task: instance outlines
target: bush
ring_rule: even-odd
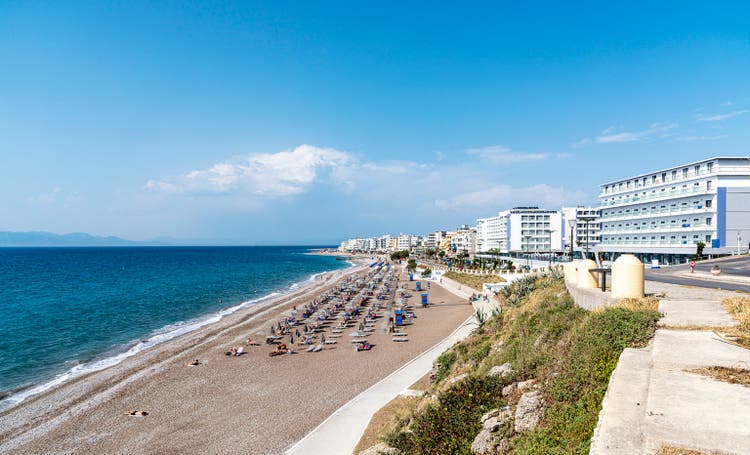
[[[420,413],[415,416],[407,431],[398,429],[387,436],[387,443],[405,454],[471,454],[471,444],[481,426],[481,416],[490,410],[502,406],[501,391],[504,384],[498,377],[469,377],[439,395],[437,402],[429,405]]]
[[[450,372],[452,367],[456,361],[458,357],[455,351],[449,350],[439,356],[436,362],[438,365],[438,369],[435,376],[435,382],[439,382],[447,376]]]

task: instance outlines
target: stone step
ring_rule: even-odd
[[[711,366],[738,367],[750,369],[750,351],[726,342],[710,331],[681,330],[672,330],[658,329],[653,340],[652,362],[655,368],[679,370]]]
[[[659,329],[655,334],[652,353],[652,369],[649,380],[648,394],[643,425],[644,453],[652,453],[663,444],[703,451],[733,454],[750,454],[750,410],[750,388],[718,381],[701,375],[689,373],[685,370],[703,367],[716,366],[750,368],[750,351],[724,342],[710,331],[685,331]]]
[[[621,354],[616,368],[611,376],[607,392],[602,403],[602,408],[592,440],[590,454],[637,454],[642,453],[644,431],[643,426],[650,379],[651,365],[651,345],[643,349],[626,348]]]
[[[723,307],[719,301],[713,300],[682,300],[664,299],[659,302],[659,309],[664,315],[659,322],[660,325],[665,326],[677,327],[682,326],[714,326],[729,327],[737,324]]]

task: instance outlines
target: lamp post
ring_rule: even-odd
[[[568,219],[568,224],[570,231],[570,259],[571,263],[573,261],[574,251],[573,241],[574,237],[574,231],[576,224],[576,219],[570,219],[569,221]]]

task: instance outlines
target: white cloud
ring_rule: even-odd
[[[717,140],[724,139],[728,137],[728,135],[715,135],[711,136],[701,135],[694,135],[690,136],[675,137],[672,141],[683,141],[687,142],[692,141],[704,141]]]
[[[253,154],[243,158],[226,161],[215,164],[208,169],[192,171],[180,176],[148,181],[145,186],[146,189],[174,194],[201,195],[213,195],[243,193],[261,196],[281,197],[304,193],[314,181],[318,179],[322,173],[334,171],[337,167],[346,166],[355,162],[354,157],[350,154],[329,148],[321,148],[309,145],[301,145],[292,150],[275,153]]]
[[[551,155],[547,153],[530,153],[514,151],[510,148],[499,145],[468,149],[465,152],[470,155],[473,155],[494,163],[512,163],[530,161],[538,161],[548,159]]]
[[[734,111],[724,114],[720,114],[707,116],[700,114],[696,116],[697,121],[702,121],[713,122],[720,121],[736,117],[745,113],[749,111],[746,110],[738,110]]]
[[[592,198],[582,191],[569,191],[561,187],[554,187],[544,184],[537,184],[532,186],[516,188],[510,185],[497,185],[480,190],[461,194],[444,199],[435,199],[435,205],[439,208],[446,210],[452,210],[479,207],[507,207],[529,205],[551,208],[567,204],[575,205],[590,202]]]
[[[599,136],[593,138],[583,138],[578,144],[596,144],[619,143],[639,141],[644,141],[656,136],[665,136],[664,133],[677,127],[677,123],[667,123],[657,122],[652,124],[647,128],[639,131],[615,132],[613,127],[609,127],[602,131]]]

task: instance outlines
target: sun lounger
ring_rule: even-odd
[[[306,350],[306,352],[313,352],[316,347],[315,345],[313,345],[309,346]]]
[[[391,341],[396,342],[408,342],[409,340],[408,338],[404,337],[395,337],[391,339],[393,340]]]
[[[350,342],[355,344],[358,343],[362,343],[366,342],[366,339],[354,339],[356,340],[353,340]]]
[[[335,344],[338,342],[335,340],[334,340],[329,339],[325,340],[324,344]]]
[[[318,352],[322,350],[323,346],[319,344],[315,346],[312,352]]]
[[[404,332],[398,332],[393,334],[394,337],[404,337],[408,336],[408,334]]]

